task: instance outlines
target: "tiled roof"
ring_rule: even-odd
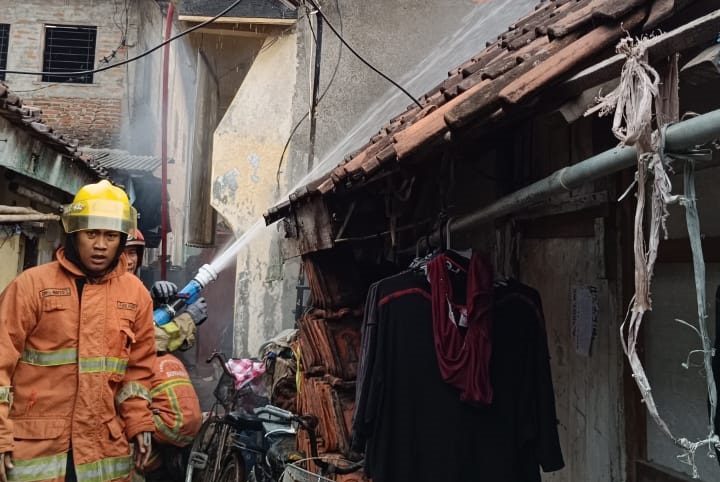
[[[403,161],[442,138],[444,134],[470,125],[485,126],[490,130],[527,111],[527,106],[538,99],[538,95],[586,67],[586,62],[612,47],[628,31],[648,31],[679,9],[688,4],[688,0],[544,0],[527,16],[518,20],[494,41],[488,43],[485,49],[448,73],[448,78],[420,98],[421,108],[414,104],[392,119],[366,144],[340,162],[335,169],[291,194],[290,200],[272,208],[265,214],[266,223],[271,223],[289,214],[291,203],[315,194],[323,195],[336,189],[351,189],[354,182],[368,177],[387,165]],[[573,88],[553,89],[552,98],[559,104],[612,77],[600,81],[595,77],[592,84],[574,83]]]
[[[0,116],[29,133],[54,150],[77,161],[92,172],[99,178],[108,178],[108,171],[98,164],[90,157],[78,151],[78,140],[68,138],[57,132],[53,128],[42,121],[40,108],[25,106],[21,98],[10,90],[6,85],[0,83]]]
[[[228,12],[225,17],[252,18],[289,19],[297,19],[297,12],[286,7],[277,0],[244,0]],[[194,16],[213,17],[233,3],[231,0],[181,0],[178,5],[178,14],[184,16]]]
[[[118,170],[132,171],[151,172],[161,165],[161,158],[156,156],[130,154],[126,151],[113,149],[96,149],[84,148],[83,153],[87,154],[93,158],[101,166],[107,169]]]

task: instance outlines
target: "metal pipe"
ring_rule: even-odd
[[[167,191],[168,181],[168,156],[167,152],[168,108],[168,85],[169,63],[169,53],[170,42],[164,46],[162,73],[161,140],[161,161],[162,165],[161,182],[161,248],[160,271],[160,278],[163,280],[167,279],[167,229],[168,207],[168,195]],[[166,17],[165,41],[169,40],[172,30],[172,22],[174,11],[174,4],[169,2]]]
[[[634,166],[637,161],[637,150],[633,147],[619,147],[601,153],[571,166],[564,167],[543,179],[518,190],[473,213],[459,217],[449,223],[448,229],[453,232],[458,232],[490,222],[498,218],[528,207],[553,195],[576,188],[584,184],[615,173],[623,169]],[[666,133],[665,151],[680,153],[694,146],[704,144],[720,137],[720,109],[718,109],[669,126]],[[440,232],[435,232],[429,240],[436,245],[440,240]]]

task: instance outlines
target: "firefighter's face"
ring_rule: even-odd
[[[86,230],[77,232],[76,241],[80,260],[84,267],[93,273],[100,274],[104,274],[114,260],[120,245],[121,239],[121,235],[119,231],[103,230]]]
[[[131,246],[124,249],[125,254],[128,260],[128,272],[134,273],[137,267],[138,261],[138,248],[135,246]]]

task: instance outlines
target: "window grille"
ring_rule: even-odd
[[[43,72],[53,73],[42,76],[42,81],[49,82],[83,83],[88,84],[93,82],[93,74],[78,75],[72,76],[60,74],[64,72],[72,72],[93,70],[95,61],[95,50],[97,27],[45,25],[45,46],[43,62]]]
[[[0,70],[3,70],[7,69],[7,64],[8,48],[9,38],[10,24],[0,24]],[[0,72],[0,80],[5,80],[6,76],[5,72]]]

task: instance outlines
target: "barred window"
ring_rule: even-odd
[[[77,75],[62,75],[62,72],[73,72],[93,70],[95,61],[95,52],[97,28],[86,26],[71,26],[45,25],[45,46],[43,62],[43,72],[49,73],[42,76],[42,81],[49,82],[83,83],[88,84],[93,82],[93,74]]]
[[[4,70],[7,69],[8,46],[9,40],[10,24],[0,24],[0,70]],[[0,72],[0,80],[5,80],[6,76],[6,72]]]

